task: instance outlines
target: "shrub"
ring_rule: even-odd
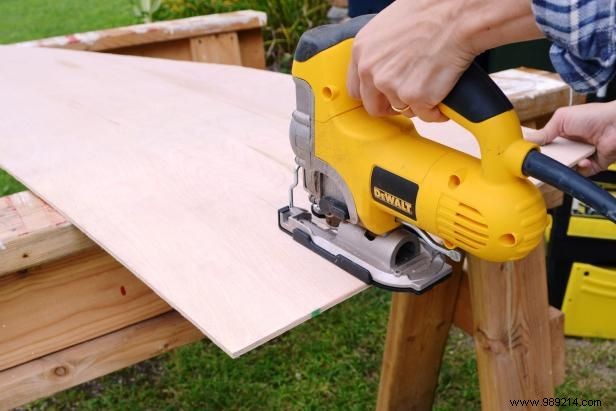
[[[329,5],[326,0],[163,0],[161,7],[154,15],[155,19],[162,20],[233,11],[243,9],[250,9],[264,11],[268,16],[268,23],[264,29],[265,51],[268,66],[274,70],[288,72],[292,61],[293,52],[302,33],[311,28],[326,23],[326,16]]]

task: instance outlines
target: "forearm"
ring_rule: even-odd
[[[489,49],[508,44],[545,37],[537,24],[531,6],[531,0],[499,0],[495,1],[475,0],[467,0],[462,16],[458,16],[461,38],[468,42],[474,53],[478,54]]]

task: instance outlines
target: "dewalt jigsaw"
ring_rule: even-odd
[[[278,210],[279,226],[297,241],[367,283],[388,289],[422,292],[448,276],[452,269],[446,257],[459,262],[461,250],[490,261],[502,262],[523,258],[541,241],[548,220],[542,195],[526,176],[535,177],[571,194],[616,222],[616,198],[567,167],[541,154],[537,146],[524,140],[518,118],[510,102],[488,75],[475,65],[471,65],[439,107],[445,115],[471,132],[479,142],[481,155],[478,159],[420,136],[409,119],[400,115],[383,118],[371,117],[357,100],[351,99],[346,90],[346,75],[354,36],[372,16],[361,16],[343,24],[322,26],[304,33],[297,47],[292,72],[296,88],[297,106],[291,117],[290,139],[297,166],[288,206]],[[293,200],[293,191],[301,176],[311,204],[310,210],[297,207]]]

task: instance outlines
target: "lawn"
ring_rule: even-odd
[[[78,32],[132,24],[136,22],[129,0],[99,0],[93,1],[71,0],[0,0],[0,44],[9,43]]]
[[[224,409],[291,410],[320,409],[343,410],[369,410],[374,408],[390,297],[388,292],[372,289],[334,308],[237,360],[232,360],[209,342],[199,342],[27,406],[28,409],[128,409],[133,410],[156,409]],[[0,0],[0,44],[134,23],[129,0]],[[608,341],[568,339],[568,373],[566,382],[557,391],[558,396],[602,400],[604,409],[616,409],[616,343]],[[472,340],[458,331],[453,330],[447,346],[437,394],[436,410],[479,409],[479,396]],[[0,195],[21,190],[22,186],[0,171]]]

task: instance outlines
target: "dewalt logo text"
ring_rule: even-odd
[[[373,194],[375,198],[383,202],[388,204],[393,207],[408,215],[413,215],[413,204],[406,201],[394,195],[375,186],[373,189]]]

